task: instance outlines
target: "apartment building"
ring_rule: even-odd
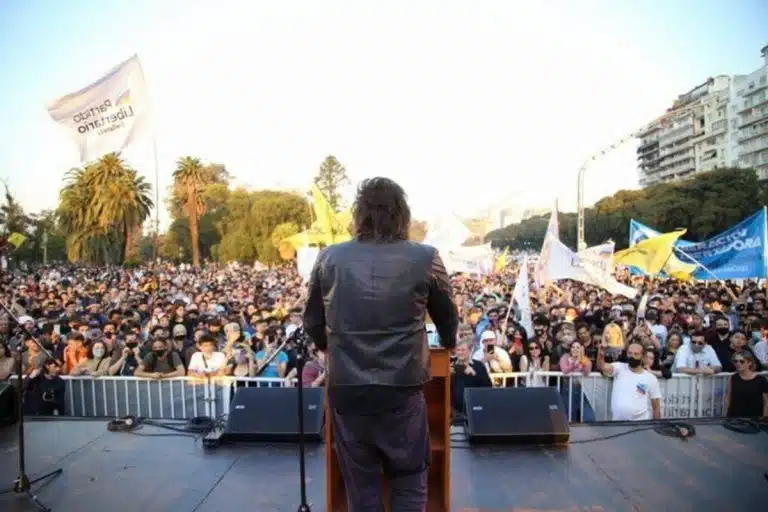
[[[763,65],[755,71],[747,75],[735,76],[733,81],[735,93],[732,105],[732,112],[731,127],[735,129],[739,155],[738,166],[753,168],[757,171],[759,179],[764,180],[768,179],[768,44],[761,51]]]
[[[728,107],[732,91],[731,77],[721,75],[708,80],[680,96],[666,112],[637,134],[640,141],[637,153],[639,180],[641,187],[688,177],[698,173],[733,164],[735,157],[735,140],[732,135],[728,121]]]

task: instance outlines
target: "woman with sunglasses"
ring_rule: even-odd
[[[542,346],[537,340],[532,340],[524,345],[524,353],[520,359],[520,368],[521,372],[530,374],[526,382],[526,387],[542,387],[546,386],[543,376],[534,374],[539,371],[550,371],[550,363],[548,355],[543,355]]]
[[[725,400],[727,417],[763,417],[768,416],[768,381],[763,377],[755,372],[756,360],[754,354],[747,348],[733,354],[732,362],[737,371],[729,378]]]

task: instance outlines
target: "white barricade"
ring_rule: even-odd
[[[495,373],[490,375],[495,387],[523,387],[529,384],[554,386],[561,390],[564,404],[570,413],[571,421],[611,421],[611,405],[612,379],[595,372],[588,375],[576,374],[565,375],[561,372],[539,372],[530,373]],[[693,376],[685,374],[673,374],[669,379],[659,378],[661,393],[661,410],[663,418],[708,418],[725,416],[725,399],[730,373],[721,373],[710,376]]]

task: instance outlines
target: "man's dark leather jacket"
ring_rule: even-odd
[[[430,314],[444,347],[451,348],[455,345],[458,316],[452,297],[451,285],[441,258],[434,247],[407,241],[388,244],[365,243],[354,240],[349,242],[333,245],[320,252],[311,275],[304,318],[304,328],[319,348],[327,348],[327,381],[330,386],[420,386],[429,380],[429,350],[425,325],[425,312]]]

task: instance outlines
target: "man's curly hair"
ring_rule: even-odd
[[[408,239],[411,216],[405,192],[402,187],[392,180],[384,177],[378,177],[364,180],[358,188],[353,208],[353,229],[355,237],[360,241],[378,243],[390,243]]]

